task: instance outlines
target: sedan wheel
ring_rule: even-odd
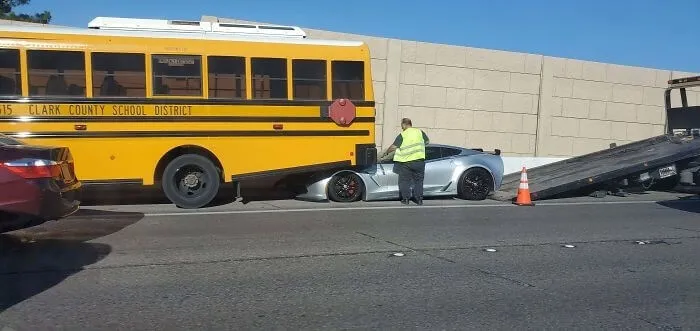
[[[328,186],[328,194],[330,199],[337,202],[353,202],[358,200],[361,198],[363,191],[363,183],[359,176],[350,172],[343,172],[332,177]]]
[[[461,198],[467,200],[485,200],[493,188],[493,180],[491,174],[483,168],[471,168],[464,172],[460,179],[458,187],[458,193]]]

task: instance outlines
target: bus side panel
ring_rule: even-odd
[[[195,137],[179,140],[160,138],[123,138],[117,139],[101,138],[23,139],[28,144],[66,146],[70,148],[75,160],[76,174],[82,181],[140,180],[145,185],[154,185],[154,172],[159,161],[168,151],[181,146],[199,146],[213,153],[223,165],[224,181],[230,181],[231,175],[244,174],[298,167],[300,165],[309,165],[348,161],[354,165],[357,143],[374,144],[373,123],[366,123],[355,129],[369,132],[364,138],[358,142],[358,137],[348,136],[331,137],[323,138],[311,136],[307,137],[235,137]]]
[[[125,136],[116,138],[22,138],[27,143],[41,145],[66,146],[70,148],[75,160],[76,172],[80,179],[87,181],[140,180],[146,185],[153,185],[155,169],[161,158],[172,149],[183,146],[197,146],[209,151],[217,157],[223,168],[225,181],[229,181],[231,175],[297,167],[301,165],[310,165],[336,162],[349,161],[354,165],[357,144],[373,144],[375,140],[375,124],[369,123],[353,123],[349,128],[331,130],[335,124],[317,123],[284,123],[285,132],[274,132],[268,129],[271,123],[203,123],[196,125],[189,123],[176,123],[183,129],[187,126],[194,126],[198,131],[188,131],[189,137],[167,137],[173,133],[182,133],[170,123],[151,123],[148,132],[139,124],[140,128],[131,132],[147,132],[153,137],[129,137],[127,132],[134,123],[122,123],[123,131],[113,131],[113,124],[89,125],[97,132]],[[258,135],[262,132],[270,132],[269,136],[235,136],[239,133],[245,135],[253,129]],[[46,130],[38,130],[34,129],[34,134],[51,134]],[[63,133],[70,132],[68,127],[62,128],[56,132]],[[224,136],[214,137],[214,133],[224,132]],[[101,126],[110,126],[110,130],[100,130]],[[71,126],[63,123],[51,125]],[[225,132],[232,132],[230,136],[225,136]],[[297,132],[305,132],[301,137]]]
[[[65,146],[69,147],[74,158],[76,174],[81,181],[101,181],[105,182],[123,180],[143,181],[143,185],[152,185],[154,181],[154,171],[158,162],[163,155],[179,144],[171,139],[147,138],[84,138],[36,139],[37,138],[20,139],[29,144],[56,146]],[[189,144],[198,144],[206,145],[208,138],[188,139]]]
[[[298,167],[304,165],[314,165],[348,161],[353,166],[356,162],[356,150],[358,144],[374,144],[374,123],[361,123],[353,126],[353,131],[362,131],[367,133],[360,136],[334,136],[324,137],[316,136],[298,137],[294,136],[284,137],[252,137],[243,139],[211,138],[209,142],[215,155],[220,156],[224,169],[233,176],[258,172],[280,170]]]

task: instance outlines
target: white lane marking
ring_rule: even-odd
[[[369,206],[347,207],[323,208],[303,208],[281,209],[259,210],[241,210],[219,211],[183,212],[149,213],[143,213],[147,217],[194,216],[217,215],[246,214],[280,213],[299,212],[319,212],[342,211],[390,210],[401,209],[428,209],[457,208],[461,209],[476,208],[525,208],[530,209],[537,208],[537,206],[575,206],[598,205],[626,205],[649,204],[657,203],[659,201],[606,201],[592,202],[544,202],[536,203],[535,207],[522,207],[508,203],[490,204],[460,205],[438,205],[408,206]],[[676,202],[684,202],[680,200]]]

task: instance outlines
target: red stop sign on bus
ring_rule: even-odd
[[[354,104],[348,99],[336,99],[329,107],[329,116],[336,124],[341,125],[349,125],[356,117],[356,108]]]

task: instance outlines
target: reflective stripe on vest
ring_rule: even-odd
[[[407,162],[421,159],[425,159],[425,143],[422,132],[421,130],[414,128],[408,128],[401,133],[402,139],[402,145],[397,147],[393,160],[397,162]]]

